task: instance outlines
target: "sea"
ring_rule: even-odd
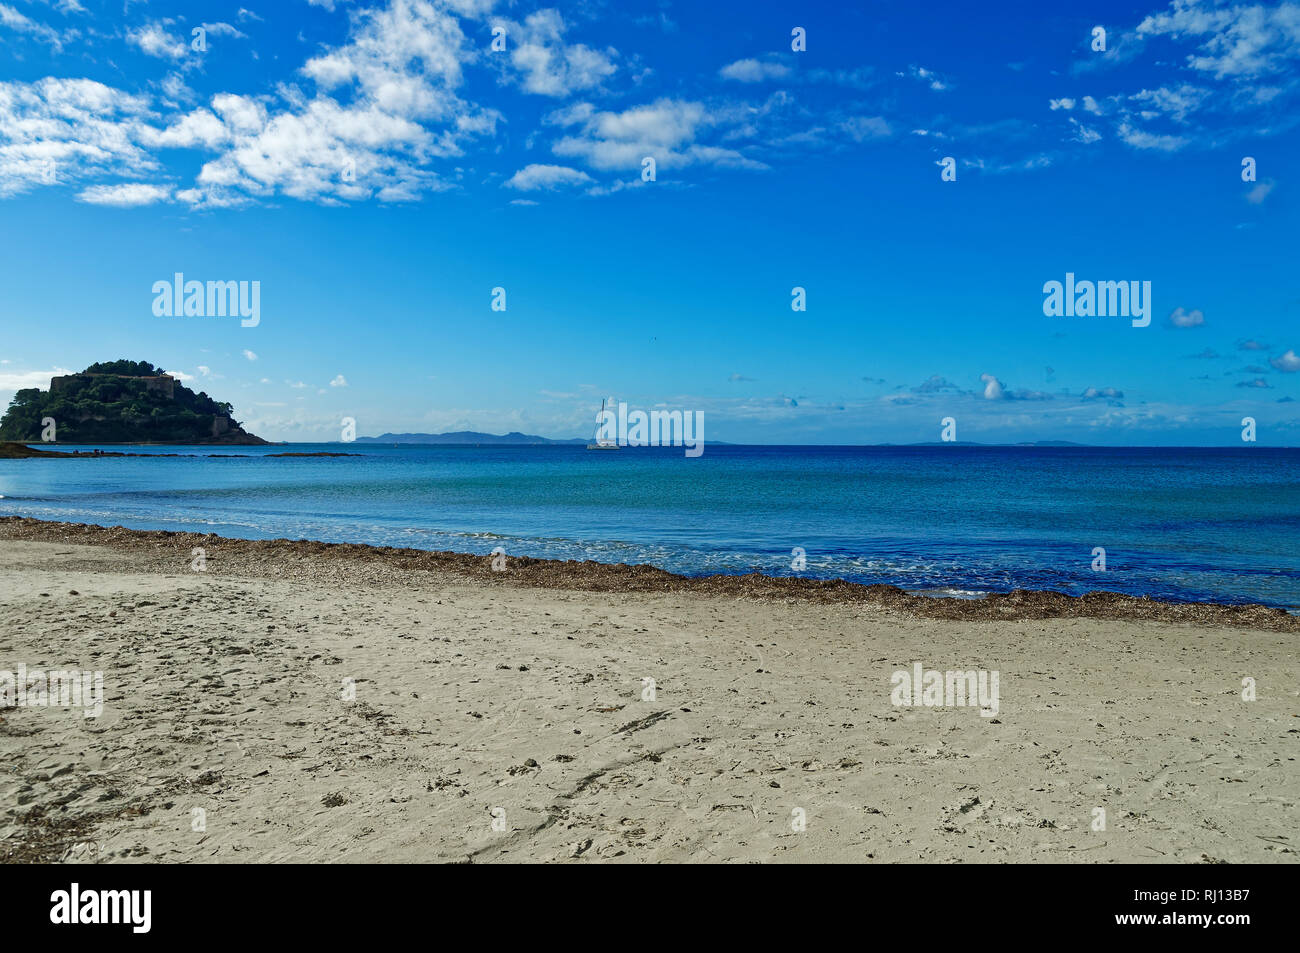
[[[487,554],[500,547],[507,555],[651,565],[685,575],[757,573],[890,584],[927,595],[974,598],[1015,589],[1052,589],[1073,595],[1104,590],[1168,600],[1261,603],[1300,613],[1300,449],[939,446],[810,447],[709,445],[702,456],[688,459],[680,447],[588,451],[582,446],[468,446],[335,443],[240,447],[100,447],[148,456],[68,460],[0,460],[0,514],[132,528],[201,532],[248,539],[289,538]],[[284,452],[348,452],[345,457],[269,457]]]

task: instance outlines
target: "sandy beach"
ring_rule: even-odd
[[[0,519],[0,671],[67,668],[104,673],[101,715],[53,706],[0,709],[0,859],[9,862],[1081,862],[1296,862],[1300,733],[1300,620],[1274,609],[1172,606],[1124,597],[1019,594],[977,603],[913,597],[894,589],[755,577],[690,581],[654,570],[509,559],[501,572],[486,558],[280,541],[265,543]],[[970,705],[895,705],[890,680],[918,663],[926,669],[997,672],[999,692],[994,715]]]

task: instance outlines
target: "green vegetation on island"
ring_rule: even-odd
[[[49,391],[27,388],[17,391],[7,411],[0,418],[0,440],[24,442],[49,442],[50,433],[57,443],[148,443],[254,445],[268,442],[246,432],[234,418],[232,405],[192,390],[147,361],[118,360],[93,364],[80,373],[52,378]]]

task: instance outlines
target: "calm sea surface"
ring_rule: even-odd
[[[806,552],[806,576],[895,584],[910,590],[967,595],[1018,588],[1050,588],[1074,594],[1100,589],[1179,600],[1249,601],[1300,609],[1300,451],[1264,448],[1168,449],[933,447],[830,448],[710,446],[699,459],[686,459],[680,449],[636,448],[594,453],[579,447],[469,447],[302,444],[264,448],[134,448],[141,452],[203,454],[196,457],[0,461],[0,515],[261,538],[307,538],[486,554],[499,545],[510,555],[654,564],[682,574],[743,573],[794,574],[795,547]],[[339,458],[265,458],[283,451],[345,450],[362,456]],[[1105,548],[1106,572],[1093,571],[1095,547]]]

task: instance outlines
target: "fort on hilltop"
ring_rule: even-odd
[[[174,399],[175,378],[165,373],[154,376],[137,376],[121,374],[95,373],[83,373],[51,377],[50,394],[77,389],[79,382],[92,381],[97,378],[124,378],[143,382],[148,391],[162,394],[169,400]]]

